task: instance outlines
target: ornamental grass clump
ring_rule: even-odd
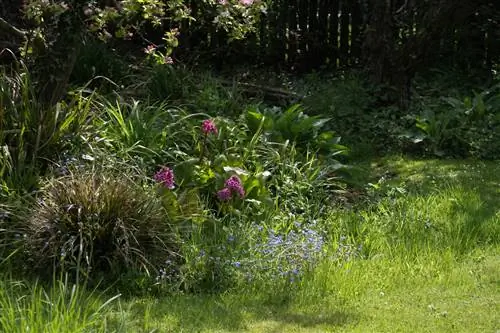
[[[71,272],[78,276],[106,278],[112,278],[127,271],[149,273],[158,263],[175,254],[176,245],[165,210],[157,198],[146,189],[125,176],[106,173],[99,174],[94,171],[75,174],[49,181],[42,191],[33,213],[28,222],[27,239],[27,248],[34,267],[47,272],[48,268],[54,267],[56,271]]]

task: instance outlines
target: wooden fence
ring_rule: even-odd
[[[327,64],[330,68],[347,67],[358,64],[362,56],[363,39],[367,21],[368,9],[363,7],[368,2],[361,0],[273,0],[271,6],[261,22],[257,32],[244,41],[235,42],[228,46],[224,32],[200,30],[191,32],[187,37],[186,44],[208,52],[217,60],[224,61],[233,58],[239,62],[261,63],[306,69],[317,68]],[[500,52],[500,29],[488,32],[481,31],[474,37],[475,57],[483,60]],[[468,26],[462,31],[452,31],[448,40],[443,42],[443,52],[452,52],[461,51],[456,47],[468,47]],[[414,25],[411,31],[397,32],[402,42],[412,34],[416,34],[421,27]],[[392,0],[394,8],[398,8],[407,0]],[[203,8],[198,8],[194,0],[193,9],[202,12]]]

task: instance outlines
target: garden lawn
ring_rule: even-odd
[[[331,217],[332,234],[350,232],[347,237],[368,246],[368,255],[345,262],[326,260],[296,286],[282,293],[267,289],[234,291],[221,295],[183,295],[154,299],[121,299],[120,310],[108,315],[110,327],[122,332],[412,332],[500,332],[500,251],[498,235],[500,228],[500,163],[454,160],[411,160],[400,157],[391,157],[363,165],[373,170],[382,199],[358,212],[369,225],[360,227],[350,212],[335,212]],[[419,229],[414,225],[421,220],[425,228]],[[339,245],[332,245],[333,251]]]
[[[41,287],[21,288],[10,278],[3,278],[0,284],[0,327],[9,327],[12,332],[288,332],[500,332],[500,163],[450,160],[411,160],[399,156],[361,163],[359,167],[373,170],[372,183],[364,204],[354,204],[352,209],[332,208],[329,219],[331,244],[328,257],[298,282],[283,287],[265,286],[250,287],[219,294],[181,294],[157,297],[136,297],[112,299],[113,295],[84,295],[79,293],[65,301],[58,292],[40,292]],[[360,254],[346,261],[332,255],[340,250],[342,242],[356,246],[363,245]],[[78,304],[82,304],[84,311],[78,309]]]

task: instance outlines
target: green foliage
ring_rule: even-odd
[[[167,101],[174,105],[178,105],[188,110],[192,113],[204,113],[214,116],[220,115],[231,116],[236,116],[240,114],[243,106],[252,103],[244,97],[241,90],[235,85],[229,85],[224,81],[214,76],[212,72],[201,70],[196,73],[180,64],[173,65],[154,65],[146,67],[146,73],[139,75],[139,81],[144,82],[145,90],[145,94],[149,99],[163,103]]]
[[[85,85],[88,89],[98,87],[101,93],[104,93],[105,89],[110,87],[106,86],[107,81],[102,80],[97,80],[96,77],[104,77],[114,82],[123,84],[129,71],[128,65],[125,61],[124,55],[113,49],[108,45],[93,38],[87,38],[81,42],[83,43],[70,76],[70,81],[73,86],[81,87]],[[95,82],[89,82],[95,79]]]
[[[113,38],[125,39],[140,33],[149,26],[162,29],[169,27],[164,33],[163,38],[164,59],[170,56],[175,48],[179,45],[178,35],[180,30],[187,33],[184,29],[189,26],[193,29],[192,22],[197,22],[201,25],[205,25],[226,31],[231,39],[241,39],[256,29],[261,13],[265,11],[266,5],[265,1],[256,1],[255,3],[243,4],[238,1],[227,1],[223,3],[212,0],[200,1],[194,12],[189,1],[177,0],[167,2],[159,0],[133,0],[110,3],[97,3],[93,1],[78,1],[74,0],[49,2],[38,0],[28,0],[25,6],[25,16],[35,27],[34,32],[39,42],[45,43],[44,50],[63,37],[64,32],[76,38],[83,36],[90,33],[97,35],[102,40],[109,40]],[[28,43],[24,48],[24,55],[34,56],[37,51],[32,43]],[[156,45],[154,52],[159,52]],[[190,25],[182,24],[191,21]],[[65,27],[72,30],[64,31]]]
[[[500,124],[500,85],[497,84],[479,93],[475,93],[473,97],[468,96],[463,98],[447,97],[436,99],[422,98],[417,108],[417,114],[408,118],[414,119],[415,129],[402,136],[415,144],[423,145],[428,151],[439,156],[447,155],[464,156],[474,156],[493,159],[498,157],[500,152],[499,142]]]
[[[190,133],[186,131],[183,125],[188,116],[180,109],[172,108],[165,104],[151,105],[146,105],[137,101],[132,101],[130,104],[117,101],[113,102],[105,99],[102,103],[97,103],[103,111],[97,122],[97,126],[99,133],[107,147],[115,154],[124,158],[134,159],[138,158],[146,164],[154,164],[162,155],[162,151],[171,143],[176,142],[179,147],[185,148],[184,142],[190,138]]]
[[[347,152],[347,147],[340,145],[340,137],[336,136],[333,131],[328,131],[323,129],[330,119],[317,116],[310,116],[306,115],[300,104],[296,104],[282,112],[279,108],[267,109],[261,112],[257,109],[249,110],[246,115],[246,120],[251,131],[255,132],[262,130],[264,134],[269,136],[271,141],[282,143],[289,142],[293,142],[299,147],[305,147],[313,150],[317,150],[322,153],[335,155]]]
[[[30,76],[23,64],[19,63],[23,71],[7,71],[4,67],[0,79],[0,179],[4,191],[10,188],[14,190],[31,190],[36,186],[38,173],[46,168],[47,161],[55,157],[57,151],[66,149],[84,129],[89,116],[91,98],[85,99],[76,94],[66,102],[61,102],[53,106],[45,106],[38,102]]]
[[[168,65],[153,65],[146,69],[146,76],[144,79],[146,87],[146,95],[154,101],[162,102],[168,100],[189,100],[193,93],[196,87],[193,81],[193,75],[186,69],[179,65],[174,66]],[[142,81],[142,77],[138,80]]]
[[[370,119],[372,111],[370,108],[374,101],[374,97],[371,90],[368,89],[366,80],[358,74],[354,73],[337,76],[333,78],[329,77],[312,77],[306,85],[314,87],[304,102],[304,106],[313,114],[318,114],[332,118],[331,126],[340,133],[349,137],[353,136],[357,136],[361,133],[369,132],[373,123]]]
[[[82,171],[60,178],[50,180],[42,189],[36,205],[26,225],[27,249],[31,265],[42,274],[52,271],[51,267],[64,272],[70,272],[77,277],[88,278],[94,281],[100,277],[109,278],[115,277],[126,270],[147,272],[155,267],[156,262],[175,255],[176,243],[168,218],[168,214],[154,195],[130,179],[128,175],[121,175],[104,170]]]
[[[80,332],[97,331],[102,332],[106,331],[106,321],[103,321],[103,316],[110,311],[110,306],[120,295],[113,296],[105,300],[105,296],[94,291],[87,291],[84,285],[72,284],[67,280],[56,280],[49,289],[37,283],[17,281],[3,277],[0,280],[0,306],[2,310],[2,315],[0,319],[0,330],[4,332],[26,332],[26,330],[37,332]]]

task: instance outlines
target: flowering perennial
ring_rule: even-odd
[[[241,181],[239,177],[237,176],[232,176],[226,180],[225,183],[225,187],[217,192],[217,194],[218,198],[222,201],[227,201],[231,199],[233,195],[238,195],[242,199],[245,195],[245,191]]]
[[[175,187],[174,182],[174,175],[173,170],[167,167],[164,167],[154,175],[154,180],[159,183],[163,185],[167,188],[169,189],[173,189]]]
[[[231,192],[229,188],[224,188],[220,190],[217,193],[218,198],[222,201],[227,201],[231,199]]]
[[[225,185],[231,192],[232,194],[237,193],[242,199],[245,195],[245,191],[243,187],[242,183],[239,177],[234,175],[230,177],[230,178],[226,180]]]
[[[213,120],[209,119],[205,120],[204,120],[202,124],[202,132],[206,135],[211,134],[209,133],[217,134],[218,132],[217,128]]]

